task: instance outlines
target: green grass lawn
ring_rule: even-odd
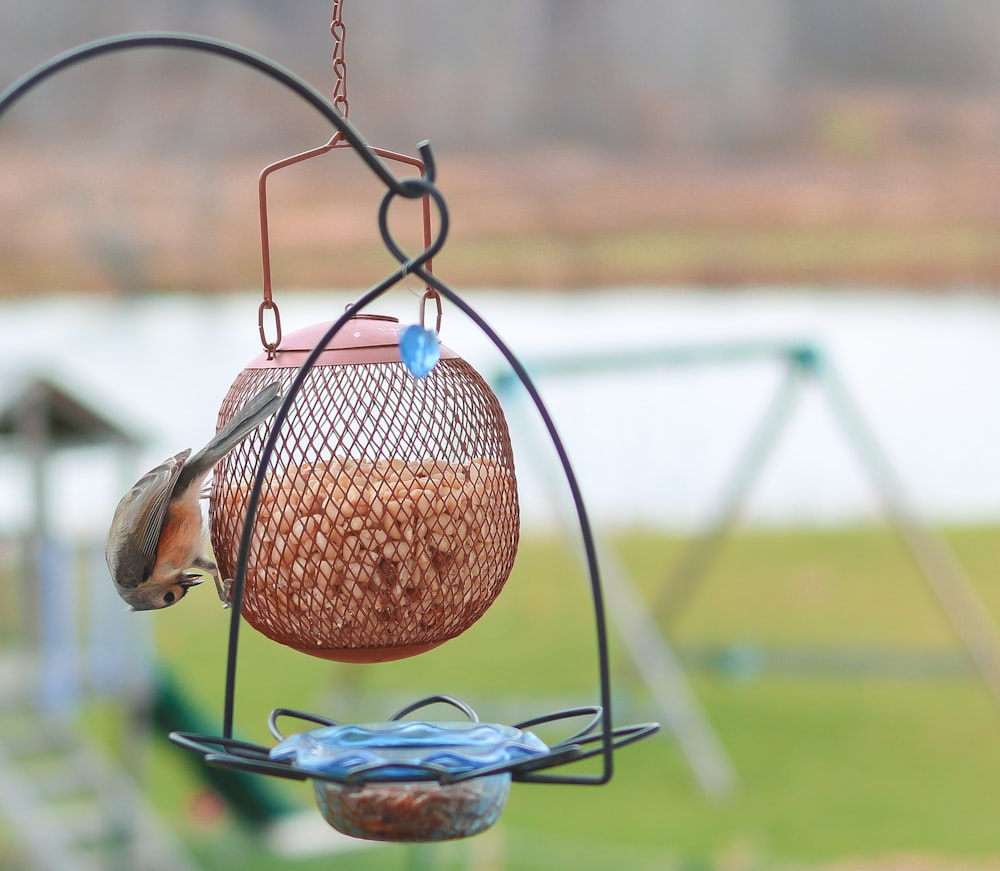
[[[971,671],[960,667],[950,673],[888,677],[851,673],[787,673],[693,670],[692,686],[737,772],[740,787],[729,800],[714,802],[699,792],[674,739],[666,732],[617,753],[615,778],[604,788],[516,784],[500,823],[484,835],[462,842],[416,847],[388,845],[306,859],[277,858],[229,816],[217,819],[194,800],[202,790],[199,761],[158,739],[151,748],[145,779],[151,798],[183,832],[207,867],[312,871],[468,868],[487,869],[770,869],[821,865],[836,859],[904,854],[932,855],[946,864],[1000,860],[1000,706]],[[515,571],[498,603],[465,635],[425,655],[397,663],[351,666],[315,660],[271,643],[246,626],[241,634],[236,727],[238,736],[269,743],[264,719],[273,706],[297,707],[345,720],[379,719],[427,693],[446,692],[465,698],[488,720],[511,721],[597,699],[593,617],[584,577],[571,550],[556,540],[524,541]],[[875,529],[739,533],[731,537],[670,626],[679,646],[740,644],[743,649],[928,651],[945,654],[960,650],[948,623],[891,531]],[[207,594],[188,598],[182,607],[154,615],[160,656],[215,730],[220,727],[228,617]],[[617,538],[619,554],[647,600],[652,601],[683,541],[637,531]],[[948,537],[992,613],[1000,614],[996,555],[1000,529],[951,530]],[[615,644],[616,722],[659,720],[659,713]],[[312,807],[310,786],[266,781],[291,803]],[[91,718],[108,734],[113,713]]]

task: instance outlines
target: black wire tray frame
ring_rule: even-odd
[[[606,784],[613,775],[613,751],[658,731],[659,724],[649,723],[616,728],[612,726],[610,672],[604,599],[601,589],[596,548],[582,495],[563,443],[542,398],[523,365],[492,328],[469,305],[425,266],[441,250],[450,227],[446,203],[435,183],[436,169],[429,141],[417,145],[423,164],[422,176],[399,179],[331,101],[298,76],[263,56],[231,43],[191,34],[151,32],[119,35],[90,42],[56,56],[23,76],[0,94],[0,117],[37,85],[64,70],[100,56],[141,48],[174,48],[208,53],[243,64],[288,88],[327,119],[386,188],[377,216],[382,241],[401,266],[346,308],[308,355],[288,388],[266,438],[247,507],[233,581],[222,734],[221,738],[176,731],[168,736],[175,744],[201,754],[206,764],[284,778],[350,782],[351,778],[303,769],[291,763],[272,761],[265,747],[232,738],[239,634],[244,586],[255,519],[266,473],[287,415],[311,368],[338,331],[351,319],[409,275],[414,275],[464,313],[492,341],[530,396],[552,442],[568,484],[579,524],[594,608],[600,704],[569,709],[525,721],[514,728],[525,728],[586,716],[590,718],[585,728],[551,746],[545,755],[460,774],[430,771],[425,773],[444,783],[508,771],[516,781],[590,785]],[[419,255],[409,256],[394,240],[388,226],[389,208],[397,195],[407,199],[427,198],[438,208],[437,234]],[[597,774],[542,774],[544,769],[595,757],[602,761]],[[271,715],[272,730],[277,716],[289,716],[320,725],[336,725],[336,720],[279,707]],[[451,701],[448,696],[432,696],[404,709],[404,713],[436,701]]]
[[[584,706],[537,717],[514,725],[514,729],[523,730],[564,720],[586,717],[587,723],[574,734],[548,747],[548,752],[523,759],[498,763],[464,772],[454,772],[430,763],[406,763],[407,772],[390,776],[384,773],[385,768],[400,768],[400,763],[376,764],[354,768],[348,773],[335,773],[302,768],[289,761],[274,760],[265,746],[228,738],[211,738],[194,733],[177,731],[171,733],[171,741],[203,755],[206,763],[220,767],[296,780],[311,779],[358,786],[371,782],[411,782],[415,780],[432,780],[444,785],[510,772],[513,781],[565,782],[564,778],[554,779],[533,774],[540,770],[593,757],[603,752],[603,747],[592,746],[603,741],[603,735],[596,730],[604,718],[601,706]],[[340,722],[314,714],[286,708],[276,708],[271,713],[268,726],[276,739],[285,738],[276,725],[281,717],[290,717],[323,727],[340,726]],[[391,716],[388,721],[394,722],[423,707],[439,703],[449,704],[467,714],[472,722],[480,721],[467,705],[450,696],[434,695],[414,702]],[[612,729],[615,750],[657,731],[658,724],[648,723]]]

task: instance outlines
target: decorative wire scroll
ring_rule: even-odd
[[[587,709],[595,719],[592,727],[574,743],[594,745],[591,750],[550,760],[551,766],[589,756],[601,759],[601,770],[597,774],[561,775],[511,770],[520,779],[553,783],[600,785],[612,779],[614,748],[657,730],[655,724],[614,729],[611,724],[611,690],[605,610],[594,539],[579,486],[564,445],[544,402],[522,363],[483,318],[430,271],[429,262],[443,246],[450,225],[445,201],[435,184],[435,162],[428,141],[417,146],[423,163],[422,176],[399,179],[390,171],[376,149],[371,148],[333,104],[302,79],[269,60],[236,45],[205,37],[167,33],[144,33],[113,37],[86,44],[53,58],[15,82],[0,95],[0,117],[33,88],[59,72],[96,57],[132,49],[158,47],[207,52],[246,65],[288,88],[325,117],[386,188],[378,213],[378,227],[384,243],[401,267],[365,293],[335,321],[306,358],[287,390],[264,443],[254,483],[249,496],[233,584],[222,737],[196,741],[175,732],[171,738],[196,750],[213,764],[247,768],[262,773],[303,778],[316,775],[273,770],[256,756],[257,748],[232,738],[238,641],[245,579],[262,488],[282,429],[301,386],[324,349],[349,320],[409,275],[415,275],[463,312],[498,349],[528,393],[550,437],[568,485],[579,524],[593,602],[598,659],[600,705]],[[410,199],[425,198],[438,209],[438,232],[418,255],[408,255],[392,236],[388,226],[388,211],[395,197]],[[525,726],[576,716],[580,708],[528,721]],[[205,743],[222,752],[205,752]]]

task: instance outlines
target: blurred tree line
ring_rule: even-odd
[[[810,93],[896,91],[993,97],[1000,79],[1000,0],[677,0],[505,0],[346,0],[348,90],[354,118],[373,141],[410,148],[415,138],[433,130],[435,141],[469,149],[581,140],[633,148],[683,146],[746,149],[794,135],[797,102]],[[150,29],[193,32],[227,39],[265,54],[304,76],[324,92],[332,90],[330,0],[32,0],[1,0],[0,5],[0,78],[5,84],[51,55],[84,41],[121,32]],[[131,97],[170,105],[205,94],[207,73],[229,76],[222,98],[257,107],[273,121],[293,123],[275,106],[280,95],[245,76],[230,74],[199,60],[142,57],[125,66],[110,62],[80,85],[97,92],[96,99],[85,100],[71,87],[60,85],[40,107],[17,116],[66,111],[97,122],[109,95],[131,87]]]

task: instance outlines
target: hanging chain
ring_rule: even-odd
[[[258,326],[261,343],[268,355],[268,359],[272,359],[282,339],[280,312],[277,305],[273,300],[272,293],[266,189],[266,179],[272,171],[318,153],[324,153],[342,140],[339,131],[327,145],[270,165],[263,170],[258,181],[263,272],[263,299],[258,310]],[[348,112],[348,103],[346,91],[346,64],[344,58],[345,27],[342,18],[343,0],[334,0],[332,19],[330,30],[334,38],[333,63],[335,82],[332,101],[335,109],[346,119]],[[270,320],[270,331],[273,337],[268,336],[268,320]]]
[[[336,109],[346,118],[348,114],[347,81],[347,72],[344,54],[344,48],[346,29],[342,18],[343,0],[334,0],[332,21],[330,30],[334,40],[334,45],[332,58],[335,81],[332,101]]]

